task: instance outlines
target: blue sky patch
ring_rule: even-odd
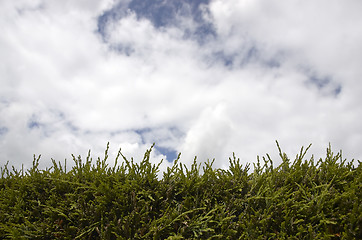
[[[141,138],[142,142],[142,144],[145,144],[146,143],[145,139],[143,135],[146,133],[150,132],[151,130],[151,128],[144,128],[140,129],[137,129],[133,131],[138,134]]]
[[[114,21],[116,21],[120,19],[127,14],[127,4],[126,4],[121,1],[118,4],[106,11],[101,15],[98,17],[97,22],[97,32],[102,36],[103,40],[106,40],[107,33],[106,32],[106,28],[108,24]]]
[[[161,147],[156,145],[155,147],[155,151],[156,149],[160,154],[165,155],[168,162],[171,162],[177,159],[178,154],[177,151],[174,150],[170,148]]]
[[[155,150],[159,153],[166,156],[167,160],[168,161],[172,161],[176,159],[178,155],[177,151],[171,146],[169,146],[169,143],[174,141],[173,138],[178,138],[182,136],[184,134],[176,127],[170,127],[166,129],[160,128],[145,128],[134,130],[134,132],[138,134],[141,138],[142,140],[142,144],[149,144],[156,143]],[[165,130],[171,135],[165,135],[163,136],[159,134],[159,131],[163,132]]]
[[[209,22],[204,19],[202,10],[200,8],[202,4],[206,5],[209,4],[209,0],[199,0],[195,1],[189,0],[176,0],[172,1],[150,0],[133,0],[129,5],[129,9],[136,13],[138,18],[145,18],[151,21],[156,28],[161,28],[171,26],[179,26],[178,17],[192,18],[195,24],[197,25],[195,29],[184,29],[184,39],[192,38],[196,39],[198,43],[202,44],[206,42],[211,37],[216,37],[215,27]]]
[[[153,23],[156,28],[164,27],[173,23],[174,17],[177,13],[182,8],[182,4],[178,1],[170,1],[150,0],[144,1],[146,0],[134,0],[128,5],[129,9],[135,12],[139,18],[144,18],[148,19]]]
[[[190,0],[175,0],[171,1],[153,0],[133,0],[128,5],[121,2],[105,12],[100,16],[98,18],[97,31],[102,37],[104,41],[107,41],[107,31],[106,29],[108,24],[114,21],[120,20],[122,17],[126,16],[128,11],[134,12],[138,19],[147,19],[157,28],[163,28],[172,26],[181,27],[178,17],[184,17],[193,19],[195,25],[195,29],[184,29],[184,38],[188,39],[191,38],[196,40],[200,44],[207,42],[210,37],[215,37],[216,35],[215,29],[212,23],[206,21],[203,16],[203,12],[208,10],[201,10],[201,5],[208,5],[210,0],[198,0],[194,1]],[[129,56],[132,52],[129,48],[122,46],[119,48],[120,52],[124,52]]]
[[[129,5],[129,9],[135,12],[139,18],[144,18],[148,19],[153,23],[156,28],[165,27],[171,25],[177,25],[176,16],[181,16],[192,17],[195,21],[200,22],[204,22],[204,21],[200,7],[201,4],[208,4],[210,0],[199,0],[195,1],[189,0],[175,0],[171,1],[155,0],[132,0]]]

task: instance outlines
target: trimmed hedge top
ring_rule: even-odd
[[[229,159],[229,169],[212,169],[213,160],[199,165],[195,159],[190,168],[179,162],[180,154],[171,168],[168,168],[161,179],[157,178],[160,164],[156,165],[150,163],[150,155],[153,145],[145,154],[143,160],[139,163],[129,160],[119,151],[114,166],[110,167],[107,163],[109,145],[107,145],[104,160],[99,159],[93,164],[89,153],[85,162],[79,157],[72,156],[76,166],[67,172],[65,167],[53,160],[53,166],[45,170],[38,169],[40,156],[34,159],[32,168],[25,172],[14,168],[10,171],[7,164],[1,168],[0,189],[0,239],[362,239],[362,168],[360,160],[357,165],[342,159],[341,154],[333,154],[329,145],[325,159],[316,161],[303,159],[309,148],[302,148],[293,163],[278,146],[282,162],[276,169],[269,155],[254,163],[254,170],[250,171],[249,164],[243,166],[235,156]],[[120,157],[124,158],[121,165],[117,163]]]

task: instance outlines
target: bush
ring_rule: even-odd
[[[341,154],[333,154],[329,145],[325,160],[303,160],[308,149],[302,149],[293,162],[279,148],[282,164],[275,168],[269,155],[254,163],[254,170],[250,171],[249,164],[243,166],[235,156],[229,159],[229,169],[212,169],[213,161],[208,161],[201,165],[194,161],[190,168],[179,162],[180,155],[173,165],[164,172],[161,180],[157,176],[160,167],[149,162],[152,146],[145,154],[143,160],[139,163],[129,160],[119,150],[114,167],[110,167],[106,162],[108,155],[108,144],[104,159],[98,158],[94,165],[89,152],[85,162],[79,157],[72,156],[75,164],[71,170],[67,172],[65,167],[53,160],[53,166],[45,170],[38,169],[40,157],[34,159],[32,168],[25,172],[14,168],[10,171],[7,164],[1,168],[0,189],[0,239],[362,239],[362,168],[359,160],[357,165],[342,159]],[[123,158],[122,165],[117,163],[120,157]]]

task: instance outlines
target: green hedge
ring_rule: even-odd
[[[103,160],[99,158],[93,164],[89,154],[84,162],[80,157],[73,156],[75,166],[70,170],[53,160],[53,166],[45,170],[38,169],[40,156],[34,159],[32,168],[26,171],[13,168],[10,171],[7,164],[1,168],[0,189],[0,239],[362,239],[362,168],[359,160],[357,164],[343,160],[340,153],[333,154],[329,145],[325,159],[316,161],[303,159],[308,149],[302,149],[293,162],[279,148],[282,164],[274,168],[269,155],[257,162],[251,172],[248,164],[243,166],[235,156],[229,159],[229,170],[212,168],[213,161],[199,164],[195,161],[189,168],[179,162],[180,155],[172,167],[167,169],[162,178],[157,177],[159,166],[149,162],[152,147],[145,153],[144,158],[140,163],[129,160],[119,151],[115,165],[109,167],[107,163],[108,145]],[[116,164],[122,158],[122,164]]]

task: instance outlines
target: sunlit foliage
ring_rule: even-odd
[[[212,168],[213,161],[208,161],[202,164],[195,162],[188,167],[180,162],[180,155],[173,165],[159,177],[159,165],[150,164],[150,155],[152,147],[145,153],[143,160],[137,163],[132,159],[128,159],[119,151],[114,167],[107,164],[108,144],[104,159],[99,158],[93,163],[89,153],[85,161],[80,157],[73,156],[74,166],[67,172],[66,165],[53,161],[53,166],[45,170],[38,169],[40,159],[34,156],[33,167],[28,170],[9,169],[8,164],[1,167],[0,190],[0,239],[362,239],[362,168],[359,160],[357,165],[350,161],[343,160],[341,154],[333,154],[329,145],[325,159],[316,160],[304,160],[307,149],[302,148],[293,163],[278,145],[282,164],[275,168],[269,155],[256,162],[252,171],[249,164],[243,166],[235,155],[229,159],[229,166],[228,170]]]

